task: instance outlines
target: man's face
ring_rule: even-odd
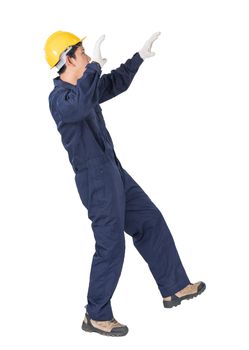
[[[77,75],[79,78],[82,77],[83,74],[85,70],[86,65],[91,61],[91,57],[88,56],[85,52],[85,50],[83,46],[81,46],[76,49],[75,54],[76,58],[74,60],[75,67],[74,67],[77,73]]]

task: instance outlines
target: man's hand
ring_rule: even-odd
[[[156,32],[147,40],[142,48],[139,52],[139,54],[141,57],[143,59],[154,56],[155,54],[155,53],[150,51],[153,43],[158,37],[161,33],[162,32]]]
[[[105,38],[105,35],[102,35],[97,41],[95,45],[93,50],[93,54],[92,61],[98,62],[102,69],[103,65],[107,62],[107,60],[106,58],[102,58],[100,50],[100,46],[102,42]]]

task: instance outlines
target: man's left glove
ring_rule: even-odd
[[[155,55],[155,53],[150,51],[153,43],[158,37],[161,33],[162,32],[156,32],[147,40],[141,50],[138,52],[140,56],[143,60],[146,58],[151,57]]]
[[[103,65],[107,62],[107,60],[106,58],[102,58],[100,48],[100,46],[102,42],[105,38],[105,35],[102,35],[97,41],[95,45],[93,50],[92,61],[98,62],[102,69]]]

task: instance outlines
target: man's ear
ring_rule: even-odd
[[[71,65],[75,66],[75,59],[72,57],[66,56],[66,62],[67,66],[73,66]]]

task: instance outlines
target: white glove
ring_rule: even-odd
[[[105,35],[102,35],[97,41],[95,45],[93,50],[93,54],[92,61],[98,62],[102,69],[103,65],[107,62],[107,60],[106,58],[102,58],[100,50],[100,46],[102,42],[105,38]]]
[[[155,54],[155,53],[150,51],[153,43],[158,37],[161,33],[162,32],[156,32],[147,40],[142,48],[139,52],[139,54],[141,57],[143,59],[154,56]]]

